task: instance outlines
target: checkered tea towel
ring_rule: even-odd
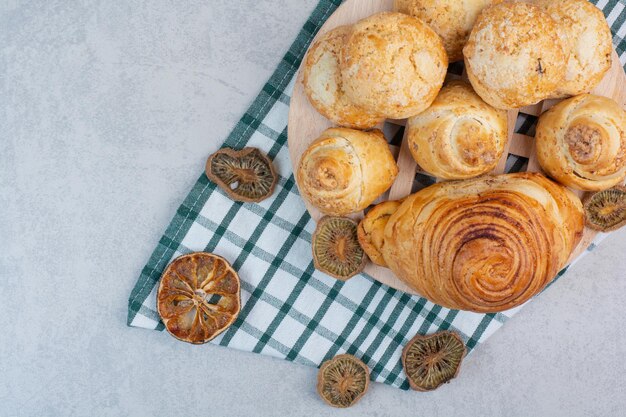
[[[296,72],[310,42],[322,24],[340,4],[341,0],[321,0],[270,79],[224,143],[226,147],[239,148],[251,146],[264,150],[273,160],[279,174],[279,181],[272,197],[258,204],[233,202],[202,173],[175,215],[144,268],[129,298],[128,325],[163,331],[156,309],[156,289],[161,273],[174,257],[193,251],[214,252],[228,259],[239,273],[242,283],[242,309],[234,324],[210,343],[273,356],[316,367],[324,361],[338,354],[347,352],[360,358],[370,367],[372,380],[407,389],[408,385],[400,360],[402,347],[415,335],[450,329],[460,333],[470,352],[486,339],[521,307],[498,314],[479,314],[448,309],[381,284],[363,273],[343,283],[315,270],[313,265],[310,242],[315,225],[308,214],[296,188],[287,146],[287,129],[288,107]],[[604,12],[613,28],[614,42],[622,62],[626,62],[626,24],[626,0],[600,0],[596,3]],[[516,130],[527,134],[534,129],[535,117],[521,115]],[[524,169],[526,159],[510,154],[507,165],[508,172]],[[418,189],[433,182],[433,178],[417,175],[414,189]],[[387,134],[401,139],[401,127],[387,126]]]

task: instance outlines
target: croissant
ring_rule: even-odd
[[[463,181],[438,183],[407,197],[389,219],[384,230],[383,257],[390,269],[413,289],[431,301],[449,308],[482,312],[497,312],[520,305],[542,290],[565,264],[572,251],[581,239],[584,222],[582,203],[572,192],[537,173],[516,173],[496,176],[488,176]]]
[[[329,128],[302,154],[296,176],[297,183],[302,197],[325,214],[342,215],[362,210],[390,187],[398,173],[398,168],[382,132],[376,129],[366,132],[345,128]]]
[[[483,101],[468,84],[460,81],[453,81],[443,88],[431,106],[426,110],[408,120],[408,138],[409,148],[414,158],[421,168],[435,176],[446,179],[461,179],[473,177],[494,170],[503,152],[507,139],[507,111],[496,109]]]
[[[382,255],[381,250],[384,243],[384,229],[389,218],[397,209],[401,203],[400,201],[384,201],[371,208],[359,223],[357,230],[357,237],[360,245],[367,255],[370,260],[376,264],[382,266],[387,266]]]
[[[626,112],[614,101],[608,98],[588,94],[584,94],[562,101],[540,116],[536,130],[536,144],[538,161],[543,169],[552,177],[563,184],[578,189],[592,191],[607,189],[622,182],[626,176]]]

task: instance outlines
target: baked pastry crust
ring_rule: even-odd
[[[384,229],[390,217],[400,205],[402,201],[385,201],[371,208],[360,222],[357,229],[357,237],[360,245],[373,263],[382,266],[387,266],[382,255],[381,251],[384,244]]]
[[[487,176],[463,181],[438,183],[409,196],[391,216],[384,230],[383,256],[390,269],[409,286],[432,302],[450,308],[480,312],[497,312],[518,306],[542,290],[564,265],[581,238],[584,224],[584,216],[581,202],[572,192],[537,173],[516,173],[496,176]]]
[[[408,14],[424,21],[441,37],[450,63],[464,59],[462,51],[477,17],[484,8],[494,4],[499,3],[504,0],[395,0],[394,9],[399,12]]]
[[[387,118],[402,119],[417,114],[429,106],[442,86],[446,74],[448,61],[441,39],[429,26],[420,20],[402,13],[382,12],[361,20],[355,24],[342,51],[340,64],[345,94],[353,103],[370,111],[379,113]]]
[[[497,109],[484,102],[473,90],[470,85],[461,81],[452,81],[442,89],[430,107],[421,113],[408,119],[408,141],[411,154],[422,169],[437,177],[448,179],[462,179],[474,177],[489,172],[495,168],[504,150],[507,139],[507,111]]]
[[[325,214],[342,215],[362,210],[390,187],[398,173],[398,168],[382,132],[376,129],[366,132],[344,128],[330,128],[323,132],[321,136],[311,144],[301,157],[296,176],[301,196]]]
[[[339,66],[339,61],[341,50],[351,30],[350,26],[340,26],[324,34],[314,42],[308,51],[303,64],[303,84],[305,93],[313,106],[321,114],[336,124],[341,126],[359,129],[370,129],[382,122],[384,118],[374,112],[370,112],[354,104],[345,96]]]
[[[601,10],[587,0],[535,0],[534,3],[540,6],[557,22],[559,32],[569,52],[569,58],[567,62],[565,78],[559,85],[552,97],[562,97],[576,95],[588,92],[598,85],[611,66],[613,48],[611,30]]]
[[[557,24],[543,9],[536,5],[522,2],[505,2],[485,8],[478,18],[467,43],[463,49],[465,65],[468,77],[474,89],[482,99],[496,108],[511,109],[534,104],[550,96],[556,89],[565,76],[565,67],[568,57],[567,49],[559,36]]]
[[[562,101],[540,116],[535,135],[538,160],[542,168],[552,177],[563,184],[580,190],[595,191],[606,189],[623,182],[626,177],[626,112],[613,100],[605,97],[588,94],[584,94]]]

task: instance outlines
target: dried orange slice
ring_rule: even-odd
[[[202,252],[198,252],[181,256],[172,261],[162,275],[157,294],[157,309],[168,332],[179,340],[196,344],[201,344],[213,339],[232,324],[240,311],[240,281],[238,275],[227,261],[218,255]]]

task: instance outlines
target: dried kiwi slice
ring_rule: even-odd
[[[427,336],[417,335],[404,347],[402,358],[402,363],[412,389],[419,391],[428,391],[433,390],[457,376],[466,351],[465,345],[459,336],[452,332],[444,331]]]
[[[208,158],[205,171],[208,178],[216,183],[235,201],[252,202],[260,202],[272,194],[277,180],[277,176],[272,163],[266,155],[256,148],[249,147],[238,151],[228,148],[221,149]]]
[[[387,266],[381,252],[384,242],[384,229],[390,217],[397,209],[400,205],[402,201],[387,201],[376,205],[370,210],[360,222],[357,230],[358,240],[361,246],[371,260],[376,264],[382,266]]]
[[[324,362],[319,371],[318,376],[317,390],[319,394],[326,403],[334,407],[343,408],[349,407],[356,403],[365,393],[368,389],[370,376],[368,367],[362,361],[351,355],[347,354],[341,354],[328,361]]]
[[[367,261],[367,256],[359,244],[357,236],[357,222],[347,217],[325,216],[318,223],[312,238],[312,244],[314,264],[317,269],[341,280],[345,280],[362,271]]]
[[[591,228],[605,232],[616,230],[620,228],[626,224],[626,186],[615,186],[615,187],[592,194],[585,199],[584,206],[586,221],[587,225]]]

